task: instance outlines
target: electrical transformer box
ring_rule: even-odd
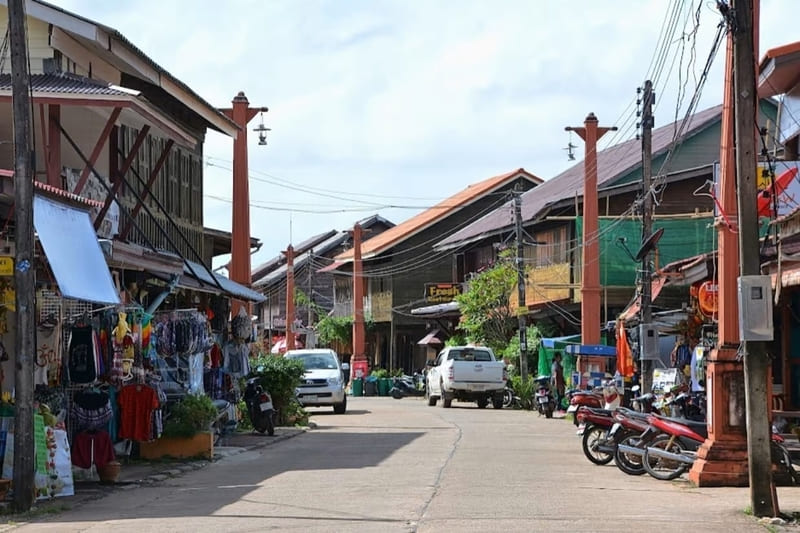
[[[639,338],[640,360],[660,360],[659,345],[659,334],[657,328],[652,324],[640,324],[639,329]]]
[[[738,277],[739,328],[741,341],[772,341],[774,337],[772,292],[771,277],[766,275],[747,275]]]

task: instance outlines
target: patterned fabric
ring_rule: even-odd
[[[104,407],[97,409],[86,409],[75,403],[72,404],[72,415],[78,426],[83,429],[92,430],[97,430],[105,428],[108,423],[113,417],[113,412],[110,403]]]

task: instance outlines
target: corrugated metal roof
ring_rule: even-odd
[[[317,258],[317,256],[327,253],[339,246],[349,238],[349,232],[342,231],[330,237],[325,241],[316,245],[313,250],[314,258],[324,262],[325,258]],[[286,278],[288,266],[284,263],[270,272],[254,283],[254,287],[263,288],[279,282]],[[310,259],[311,249],[304,254],[295,256],[293,265],[296,270],[304,266]]]
[[[389,248],[396,245],[420,231],[458,211],[496,189],[519,177],[524,177],[538,184],[542,183],[541,179],[522,168],[493,177],[471,185],[454,195],[409,219],[362,243],[362,257],[377,255]],[[339,255],[335,259],[341,261],[353,260],[353,249]]]
[[[584,178],[584,166],[582,161],[522,195],[522,215],[523,221],[535,220],[547,206],[555,202],[583,194]],[[641,141],[632,139],[598,152],[597,156],[598,176],[598,188],[604,185],[611,185],[614,181],[641,165]],[[507,208],[501,207],[436,244],[434,248],[448,248],[462,242],[486,237],[503,229],[511,227]],[[691,118],[684,134],[684,140],[693,136],[721,118],[722,105],[718,105],[695,114]],[[668,150],[673,141],[676,122],[653,130],[652,135],[653,156],[660,155]]]
[[[79,94],[97,96],[131,96],[130,94],[113,88],[108,84],[80,76],[68,73],[60,73],[56,74],[34,74],[30,75],[31,83],[31,88],[33,92]],[[11,91],[12,85],[11,74],[0,74],[0,91]]]
[[[214,273],[214,277],[219,283],[225,292],[234,297],[258,303],[267,299],[263,295],[253,290],[216,273]],[[211,278],[203,265],[187,260],[187,262],[197,275],[198,279],[210,287],[217,287],[215,281]],[[193,277],[188,267],[184,264],[184,274],[188,276]]]

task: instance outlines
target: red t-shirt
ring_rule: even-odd
[[[122,388],[118,396],[121,422],[118,436],[122,439],[131,439],[137,441],[147,441],[152,440],[152,419],[153,411],[159,407],[158,396],[154,389],[145,385],[127,385]]]

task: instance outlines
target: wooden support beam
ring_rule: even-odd
[[[94,167],[110,134],[113,127],[122,111],[122,107],[115,107],[111,113],[105,126],[101,133],[95,146],[88,160],[88,164],[84,168],[81,173],[79,180],[72,192],[79,195],[87,181],[92,168]]]
[[[122,178],[128,170],[137,155],[142,144],[149,132],[151,126],[145,125],[139,132],[130,151],[119,170],[119,174],[114,181],[111,191],[107,197],[103,206],[95,219],[94,225],[95,231],[99,228],[110,207],[111,203],[116,197],[124,181]]]
[[[61,118],[61,106],[49,104],[48,107],[48,121],[47,162],[46,166],[48,183],[52,186],[62,188],[61,175],[61,168],[62,164],[61,151],[61,132],[58,126]]]
[[[174,144],[174,140],[170,139],[167,142],[159,158],[151,172],[148,178],[147,184],[141,196],[141,201],[137,201],[131,213],[129,218],[121,232],[119,234],[119,238],[123,240],[127,237],[132,225],[132,220],[135,220],[142,207],[143,203],[146,199],[148,194],[150,194],[151,189],[163,166],[166,162],[170,152]]]

